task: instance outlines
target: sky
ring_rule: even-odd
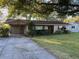
[[[0,10],[2,13],[2,15],[0,15],[0,20],[4,20],[5,18],[8,14],[8,9],[7,8],[4,8],[0,9]]]

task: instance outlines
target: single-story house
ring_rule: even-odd
[[[33,30],[46,30],[51,33],[55,33],[57,30],[63,26],[66,26],[68,24],[60,21],[37,21],[33,20],[31,21],[33,25]],[[6,20],[6,24],[7,23],[11,25],[11,31],[10,29],[11,34],[23,34],[27,35],[29,30],[28,31],[28,27],[29,21],[27,20]]]
[[[66,25],[66,29],[72,32],[79,32],[79,22],[71,22],[73,23],[68,23],[71,25]]]

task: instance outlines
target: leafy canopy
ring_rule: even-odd
[[[13,15],[17,15],[16,14],[18,15],[23,14],[21,15],[32,14],[36,14],[37,15],[46,17],[47,16],[52,12],[55,10],[56,11],[61,14],[72,14],[78,11],[77,8],[75,11],[74,7],[76,7],[76,8],[78,7],[73,5],[71,6],[70,2],[71,4],[71,0],[58,0],[58,3],[57,4],[49,3],[49,2],[44,4],[40,3],[43,1],[41,0],[0,0],[0,6],[3,7],[8,7],[9,11],[9,17]],[[51,0],[53,2],[57,0]],[[71,11],[70,12],[70,10],[71,10]]]
[[[0,0],[0,6],[3,7],[8,7],[9,11],[9,17],[16,14],[18,15],[23,14],[23,15],[26,14],[38,14],[39,16],[43,15],[41,16],[46,16],[50,14],[53,10],[52,6],[51,5],[47,6],[49,5],[40,4],[36,1],[38,0]]]

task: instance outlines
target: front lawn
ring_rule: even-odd
[[[48,51],[52,54],[56,54],[54,55],[58,56],[59,59],[79,59],[79,33],[72,33],[70,34],[63,34],[59,35],[61,34],[57,35],[53,35],[43,36],[39,36],[33,37],[33,40],[41,46],[45,48],[46,50],[47,48],[47,52]]]

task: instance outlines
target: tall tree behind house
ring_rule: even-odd
[[[39,1],[47,3],[49,2],[54,3],[58,3],[58,0],[36,0]]]
[[[78,4],[79,6],[79,0],[71,0],[71,3],[74,4]]]

